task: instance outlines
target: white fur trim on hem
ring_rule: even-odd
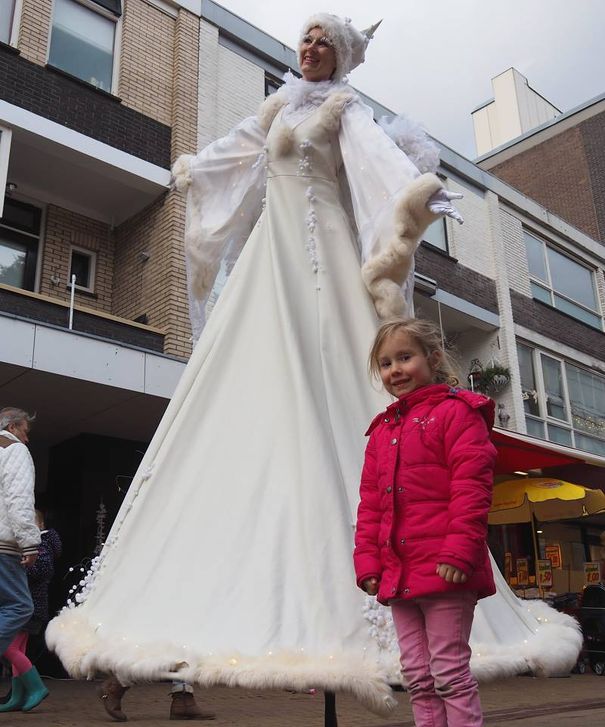
[[[255,689],[302,689],[314,688],[330,691],[345,691],[352,694],[371,711],[388,717],[397,705],[385,674],[372,658],[342,653],[331,656],[308,656],[303,651],[271,653],[261,657],[249,657],[239,654],[200,654],[189,648],[166,643],[138,644],[125,637],[101,636],[102,623],[95,630],[78,608],[63,609],[61,614],[51,621],[46,632],[47,645],[58,655],[69,674],[75,678],[93,678],[97,672],[113,673],[123,683],[130,683],[176,679],[206,687],[217,685]]]

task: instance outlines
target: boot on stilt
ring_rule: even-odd
[[[116,677],[111,676],[102,683],[102,684],[97,690],[97,695],[103,705],[105,710],[110,717],[116,721],[124,722],[128,719],[126,715],[122,710],[121,703],[122,697],[129,688],[122,686]]]
[[[193,694],[189,692],[174,692],[172,695],[172,702],[170,712],[170,720],[213,720],[217,717],[214,712],[206,711],[201,710],[197,704]]]

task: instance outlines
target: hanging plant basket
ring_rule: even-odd
[[[510,371],[507,367],[496,365],[488,366],[483,369],[480,381],[477,387],[482,393],[489,394],[495,394],[504,390],[509,383],[511,378]]]

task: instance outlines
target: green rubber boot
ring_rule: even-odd
[[[36,668],[32,666],[32,668],[20,677],[25,690],[25,699],[21,708],[23,712],[27,712],[34,708],[42,702],[42,700],[48,696],[49,692],[42,681]]]
[[[10,699],[5,703],[0,705],[0,712],[5,712],[21,710],[25,699],[25,690],[20,677],[13,677],[12,682],[12,688]]]

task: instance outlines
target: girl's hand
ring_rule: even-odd
[[[366,580],[362,583],[363,590],[369,595],[377,595],[379,588],[379,578],[373,577]]]
[[[454,583],[465,583],[467,580],[467,576],[463,571],[456,567],[445,563],[437,564],[436,573],[447,582]]]

